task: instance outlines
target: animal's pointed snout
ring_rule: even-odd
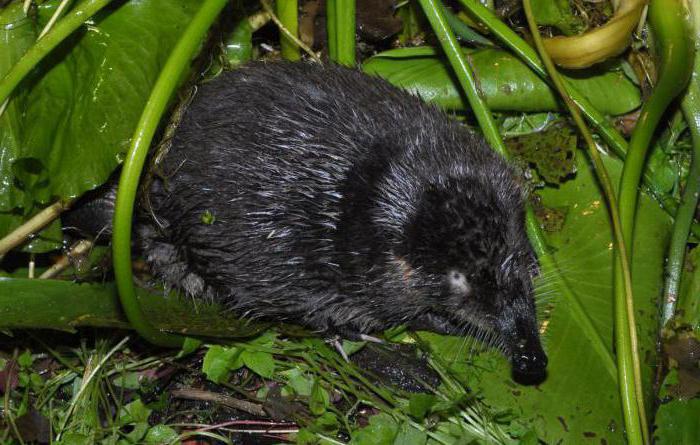
[[[546,368],[548,361],[547,357],[538,342],[534,346],[525,341],[523,341],[516,349],[513,359],[514,370],[520,373],[529,374],[543,373]]]
[[[541,346],[539,339],[530,337],[531,338],[523,338],[518,341],[512,353],[511,361],[513,369],[514,379],[520,383],[531,384],[537,384],[544,380],[546,376],[546,368],[548,363],[548,359]]]

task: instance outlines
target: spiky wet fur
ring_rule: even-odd
[[[322,332],[368,333],[403,323],[445,332],[465,332],[471,327],[496,333],[503,343],[512,343],[518,335],[501,335],[518,325],[536,337],[531,275],[535,262],[524,231],[523,195],[506,163],[492,152],[481,137],[475,136],[435,108],[381,80],[350,69],[301,63],[252,63],[201,86],[178,127],[169,152],[159,166],[163,176],[153,181],[150,195],[153,217],[140,225],[140,240],[148,261],[163,280],[193,296],[214,299],[246,317],[300,323]],[[206,213],[214,217],[213,224],[204,223]]]

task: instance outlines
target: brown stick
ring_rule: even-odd
[[[242,411],[260,417],[267,417],[267,414],[263,408],[262,405],[243,400],[238,399],[222,394],[191,388],[184,389],[171,391],[172,397],[182,399],[206,401],[216,403],[224,406]]]

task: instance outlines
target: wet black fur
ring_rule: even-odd
[[[537,332],[531,278],[537,267],[524,230],[523,194],[507,164],[476,136],[438,110],[385,82],[346,68],[298,63],[253,63],[200,86],[174,137],[172,147],[160,166],[165,178],[154,180],[150,196],[156,221],[140,224],[140,241],[150,264],[163,280],[193,296],[214,299],[246,317],[299,323],[321,332],[339,332],[346,335],[375,332],[402,323],[418,328],[461,334],[476,329],[492,333],[518,369],[525,373],[543,371],[546,363]],[[215,216],[213,225],[202,222],[206,212]]]

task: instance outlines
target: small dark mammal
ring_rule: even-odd
[[[544,377],[547,360],[540,343],[536,321],[532,279],[537,264],[524,230],[523,194],[507,164],[490,150],[482,138],[472,134],[435,108],[385,82],[346,68],[298,63],[253,63],[201,85],[175,133],[171,148],[159,165],[162,176],[154,178],[149,195],[152,208],[138,222],[138,242],[152,268],[165,282],[193,296],[219,301],[243,316],[298,323],[318,331],[351,336],[379,331],[398,324],[457,335],[488,333],[509,358],[516,376],[538,380]]]

